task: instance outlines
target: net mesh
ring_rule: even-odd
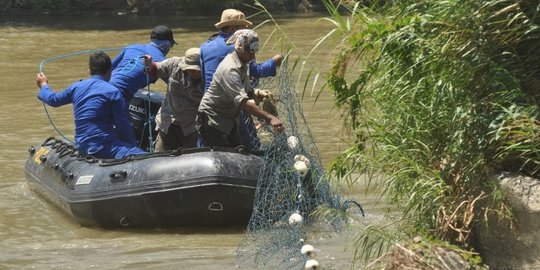
[[[324,219],[314,213],[321,213],[320,209],[334,210],[341,212],[343,204],[341,197],[332,190],[322,165],[318,150],[303,113],[301,104],[293,85],[291,75],[285,64],[281,66],[279,74],[275,77],[262,80],[258,87],[262,89],[268,89],[272,91],[279,116],[285,127],[285,132],[274,136],[267,125],[258,131],[260,146],[264,151],[264,157],[259,174],[257,189],[254,200],[254,209],[246,233],[237,250],[237,260],[240,266],[271,267],[277,269],[288,269],[302,267],[309,258],[301,252],[302,247],[309,243],[308,233],[310,225],[317,223],[319,228],[322,223],[334,232],[340,232],[344,218],[329,218],[326,214]]]

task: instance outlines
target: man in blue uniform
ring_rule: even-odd
[[[61,92],[56,93],[49,87],[46,75],[38,72],[36,81],[40,91],[38,95],[38,99],[53,107],[61,106],[66,104],[73,103],[73,107],[75,127],[75,144],[81,155],[90,155],[100,158],[121,158],[132,155],[137,155],[147,153],[136,147],[135,137],[129,122],[124,99],[117,88],[108,83],[111,75],[111,61],[109,56],[102,52],[91,54],[89,61],[90,78],[76,82]]]
[[[205,85],[205,93],[209,87],[217,67],[228,54],[234,51],[234,45],[231,44],[227,45],[226,42],[235,31],[251,27],[252,23],[246,20],[244,13],[235,9],[227,9],[222,12],[221,21],[215,24],[219,32],[211,37],[201,45],[201,71]],[[249,62],[249,76],[252,81],[262,78],[276,75],[276,67],[280,65],[282,60],[282,55],[276,55],[262,63],[256,63],[254,58]],[[251,116],[243,111],[240,111],[240,117],[239,130],[242,143],[252,149],[258,148],[260,144],[257,138],[256,131]],[[248,93],[251,97],[253,93]]]
[[[234,50],[234,46],[231,44],[227,45],[226,42],[235,31],[251,27],[252,23],[246,20],[244,13],[235,9],[227,9],[222,12],[221,21],[215,24],[215,25],[219,32],[211,37],[201,45],[201,70],[205,84],[205,92],[210,85],[213,76],[218,66],[225,57]],[[249,63],[250,73],[250,77],[257,79],[276,75],[276,66],[280,66],[282,59],[282,55],[275,55],[275,56],[262,63],[258,64],[253,61]]]
[[[136,92],[151,83],[155,83],[158,78],[148,78],[144,70],[143,55],[151,55],[153,60],[157,62],[162,62],[169,51],[176,43],[173,37],[172,31],[165,25],[158,25],[151,31],[151,42],[147,44],[134,44],[126,47],[112,60],[112,74],[110,83],[119,89],[124,97],[127,104]]]

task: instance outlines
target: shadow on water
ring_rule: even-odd
[[[243,234],[246,230],[246,226],[234,226],[232,227],[193,227],[171,228],[157,228],[149,229],[145,228],[119,229],[113,229],[91,228],[94,230],[106,232],[110,232],[115,231],[119,233],[151,234],[166,234],[175,235],[182,234],[180,235],[201,234],[210,235],[233,234]]]

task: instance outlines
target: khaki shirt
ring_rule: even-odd
[[[243,100],[248,99],[246,91],[250,86],[248,74],[248,66],[242,63],[235,51],[233,51],[224,58],[213,75],[213,79],[207,91],[204,95],[199,106],[199,111],[206,113],[209,125],[227,134],[231,134],[232,129],[238,120],[237,117],[240,111],[240,105]]]
[[[157,63],[157,76],[167,82],[168,80],[166,96],[160,109],[156,116],[156,130],[160,130],[166,134],[169,127],[172,123],[180,125],[185,136],[197,131],[195,125],[195,120],[200,101],[202,97],[203,89],[202,79],[194,80],[178,66],[183,57],[173,57]]]

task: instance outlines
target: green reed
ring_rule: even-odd
[[[334,176],[351,182],[358,181],[351,177],[350,171],[358,171],[368,176],[368,183],[377,185],[388,200],[389,207],[403,214],[393,221],[403,237],[410,237],[419,234],[451,242],[465,247],[471,244],[469,235],[476,222],[493,213],[500,218],[510,217],[500,192],[490,180],[492,174],[503,169],[538,177],[540,166],[539,150],[540,146],[538,111],[540,59],[539,3],[532,1],[500,0],[403,0],[370,6],[331,1],[325,2],[342,40],[341,50],[336,56],[328,78],[328,84],[335,94],[336,106],[342,109],[345,126],[350,126],[356,141],[330,166]],[[357,241],[357,256],[366,258],[385,252],[378,244],[386,238],[389,245],[394,238],[381,233],[379,238],[374,237],[373,230],[366,230]]]

